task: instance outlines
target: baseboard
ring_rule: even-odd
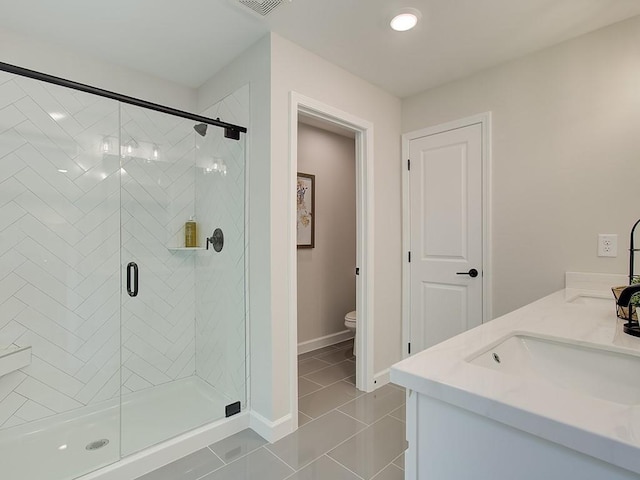
[[[375,389],[377,389],[389,383],[390,381],[390,369],[388,368],[386,369],[381,371],[374,375],[374,381]]]
[[[321,348],[339,343],[354,338],[354,333],[347,329],[343,331],[311,340],[299,343],[298,346],[298,355],[305,353]]]
[[[250,418],[249,427],[265,439],[271,443],[275,442],[293,432],[292,425],[292,415],[288,414],[275,421],[271,421],[254,411],[250,411]]]

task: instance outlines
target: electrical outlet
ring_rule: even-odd
[[[618,234],[598,234],[598,257],[617,257],[618,239]]]

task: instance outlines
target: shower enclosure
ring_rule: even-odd
[[[245,129],[220,126],[222,122],[192,115],[173,115],[118,98],[0,70],[0,461],[1,477],[14,480],[64,480],[76,478],[166,440],[240,411],[246,404],[245,293]],[[198,247],[185,248],[185,222],[194,217],[197,223]],[[217,231],[215,245],[207,241]]]

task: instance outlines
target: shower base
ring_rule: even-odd
[[[70,480],[118,461],[123,457],[139,451],[188,431],[224,417],[224,406],[231,402],[222,396],[212,387],[197,377],[190,377],[124,396],[121,411],[117,399],[65,413],[27,424],[0,431],[0,478],[15,480]]]

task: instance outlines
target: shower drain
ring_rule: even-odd
[[[102,448],[108,444],[110,440],[106,439],[102,439],[94,441],[86,445],[86,450],[91,451],[96,450]]]

